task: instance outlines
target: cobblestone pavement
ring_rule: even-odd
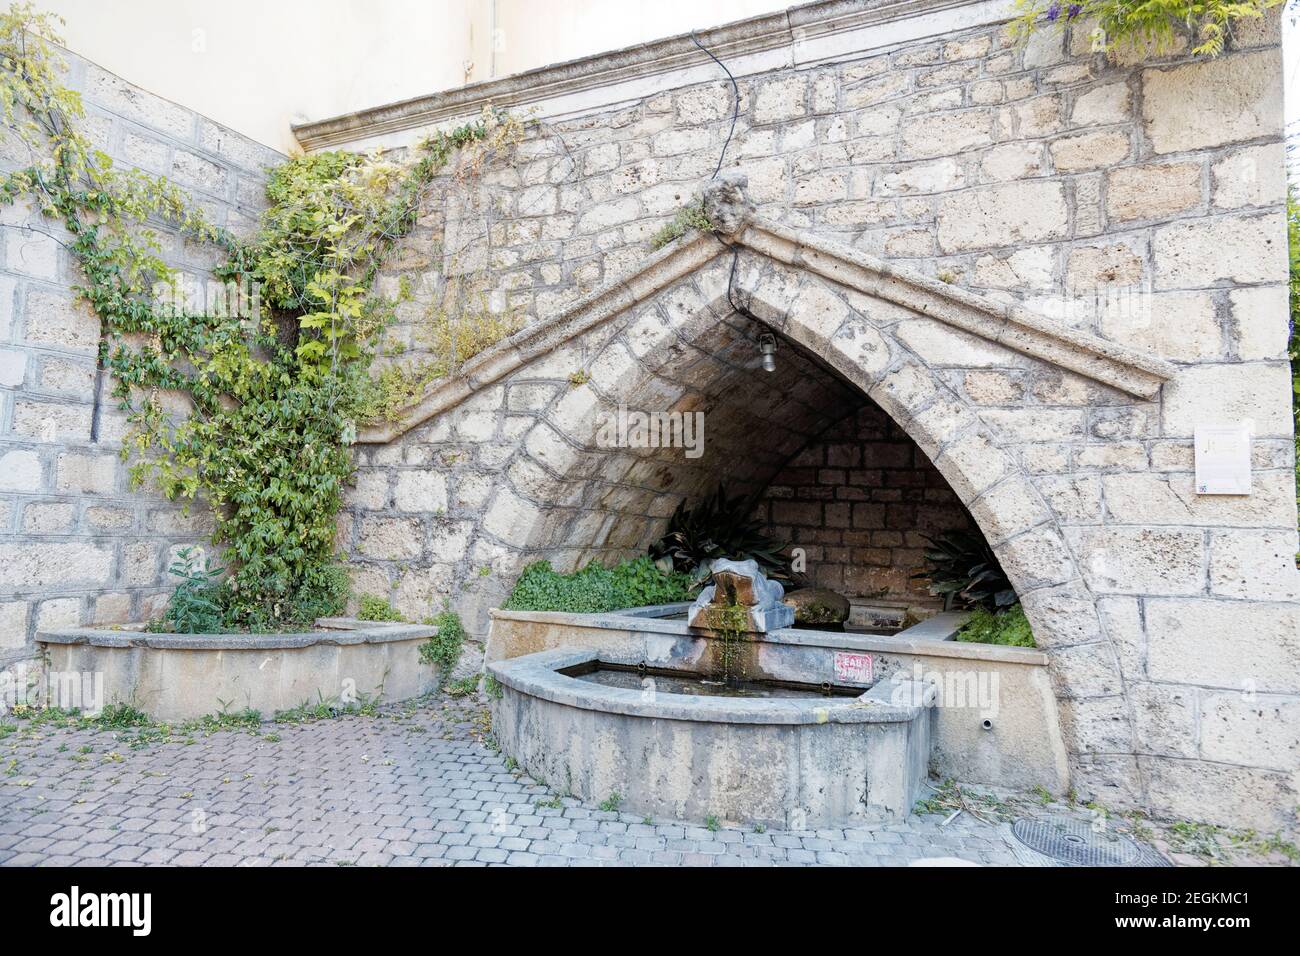
[[[963,812],[945,826],[948,812],[915,815],[903,822],[849,829],[778,831],[724,823],[716,827],[655,821],[558,797],[525,776],[484,742],[488,726],[482,701],[439,698],[369,716],[350,715],[297,724],[264,723],[256,730],[174,730],[164,739],[156,728],[88,731],[19,720],[0,740],[0,865],[521,865],[897,865],[944,857],[986,865],[1048,863],[1018,844],[1006,823],[984,822]]]

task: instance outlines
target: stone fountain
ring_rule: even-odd
[[[783,602],[784,590],[781,583],[767,579],[754,559],[739,561],[719,558],[710,565],[714,583],[705,587],[688,611],[687,623],[690,628],[724,632],[766,633],[791,626],[794,621],[794,609]]]

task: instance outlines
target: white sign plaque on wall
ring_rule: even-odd
[[[1250,446],[1253,424],[1249,420],[1230,425],[1196,425],[1194,443],[1196,493],[1209,495],[1246,495],[1251,493],[1251,451]]]

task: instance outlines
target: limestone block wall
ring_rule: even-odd
[[[1011,46],[991,4],[829,0],[701,34],[735,72],[741,100],[733,132],[731,86],[687,37],[319,124],[300,131],[308,146],[408,146],[424,126],[473,118],[484,104],[539,110],[522,141],[474,171],[453,167],[431,189],[414,235],[399,248],[381,287],[401,296],[389,360],[419,359],[456,283],[481,291],[488,312],[514,315],[537,335],[450,385],[452,400],[362,436],[355,486],[338,532],[358,590],[386,595],[417,619],[449,603],[479,637],[524,563],[544,556],[562,568],[634,555],[657,536],[674,507],[717,483],[761,490],[865,393],[913,439],[987,535],[1018,587],[1050,667],[1075,786],[1108,804],[1143,804],[1165,815],[1274,828],[1294,826],[1300,722],[1300,608],[1287,326],[1280,10],[1243,30],[1222,58],[1200,62],[1181,53],[1131,64],[1093,53],[1081,35]],[[162,597],[167,552],[202,537],[202,521],[126,486],[119,415],[103,407],[99,441],[90,442],[96,323],[71,300],[72,267],[50,228],[11,208],[0,219],[0,661],[29,653],[34,628],[142,616]],[[220,221],[243,226],[255,214],[268,152],[74,59],[73,84],[86,92],[97,139],[120,160],[170,173],[190,187]],[[722,171],[740,170],[764,223],[736,261],[733,298],[757,318],[740,317],[728,297],[732,254],[709,236],[655,259],[649,240],[714,174],[727,141]],[[1193,493],[1192,433],[1198,422],[1253,421],[1253,494],[1211,498]],[[618,406],[705,414],[703,453],[600,445],[592,422]],[[1077,332],[1172,364],[1114,380],[1080,373]],[[971,293],[1021,304],[1065,330],[1047,336],[960,298]],[[758,337],[773,329],[780,335],[776,374],[757,372]],[[927,287],[864,264],[871,255],[937,280]],[[173,259],[197,280],[210,262],[179,242]],[[566,308],[579,303],[599,320],[570,336]]]
[[[740,87],[740,113],[723,166],[745,172],[759,215],[974,292],[1022,304],[1065,325],[1172,362],[1175,375],[1145,399],[916,317],[847,300],[882,328],[895,369],[881,404],[904,426],[913,414],[946,426],[921,443],[985,531],[1017,582],[1052,669],[1076,784],[1110,803],[1141,802],[1167,815],[1290,826],[1295,803],[1300,693],[1294,480],[1289,388],[1279,14],[1246,28],[1222,58],[1200,62],[1180,53],[1129,64],[1092,53],[1083,37],[1044,35],[1017,49],[994,19],[943,18],[866,4],[818,4],[704,36],[727,55]],[[702,489],[693,461],[591,450],[584,428],[597,409],[625,400],[651,408],[696,408],[712,392],[746,412],[718,417],[774,477],[773,446],[781,395],[750,389],[741,353],[725,375],[710,364],[709,330],[733,321],[725,304],[727,260],[716,259],[697,282],[673,286],[624,311],[528,366],[358,450],[358,486],[343,531],[362,589],[391,594],[409,611],[448,599],[478,634],[524,562],[546,556],[561,566],[636,553],[682,498]],[[475,179],[450,176],[433,193],[416,238],[386,281],[415,289],[398,329],[418,355],[420,326],[454,274],[473,276],[527,323],[543,323],[603,284],[636,274],[650,254],[649,238],[712,176],[731,127],[731,89],[685,39],[666,42],[633,65],[637,50],[448,97],[355,117],[303,130],[306,141],[402,144],[417,135],[422,116],[471,115],[483,101],[541,108],[524,142]],[[1245,498],[1194,495],[1191,439],[1196,423],[1253,420],[1253,493]],[[820,290],[743,257],[737,283],[742,303],[761,285],[779,305],[770,322],[847,322],[842,290]],[[639,345],[676,328],[681,345],[648,357]],[[569,382],[577,367],[592,373],[589,385]],[[847,9],[878,19],[858,29]],[[789,41],[756,47],[785,28]],[[638,364],[657,377],[642,385]]]
[[[99,320],[72,290],[80,280],[60,226],[19,205],[0,208],[0,664],[32,655],[35,630],[128,621],[157,611],[169,590],[166,571],[171,551],[181,545],[205,542],[208,520],[201,505],[187,516],[179,505],[128,487],[127,466],[119,457],[125,422],[104,379],[95,402]],[[214,222],[239,230],[251,228],[262,206],[265,168],[284,157],[175,104],[132,86],[84,59],[69,54],[69,85],[82,94],[87,110],[85,132],[118,164],[163,174],[184,187]],[[183,271],[185,287],[197,297],[205,296],[212,253],[163,229],[160,234],[168,263]],[[18,169],[34,160],[15,143],[0,140],[0,167]]]
[[[911,437],[872,402],[854,410],[798,452],[773,479],[757,507],[774,539],[802,549],[807,562],[806,573],[812,586],[830,588],[850,597],[927,606],[942,606],[912,574],[924,570],[925,536],[935,537],[946,531],[970,529],[975,525],[955,492]]]

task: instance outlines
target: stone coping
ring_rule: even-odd
[[[884,653],[985,661],[1046,667],[1050,659],[1043,651],[1033,648],[957,642],[945,636],[954,633],[965,619],[965,615],[957,612],[946,612],[892,636],[789,628],[768,632],[759,640],[770,643]],[[490,616],[495,619],[589,628],[613,629],[685,637],[699,636],[683,621],[626,612],[590,614],[563,612],[512,611],[497,608],[490,611]],[[658,608],[671,608],[675,605],[663,605]],[[654,609],[644,608],[635,610],[641,612]]]
[[[551,317],[538,320],[468,360],[459,375],[433,383],[423,396],[400,411],[395,420],[367,426],[357,435],[360,443],[387,444],[573,338],[613,318],[735,248],[743,248],[783,264],[807,270],[831,282],[901,306],[922,315],[1039,360],[1080,374],[1145,399],[1155,398],[1162,384],[1176,374],[1175,365],[1134,347],[1121,345],[1070,327],[1025,308],[966,290],[802,229],[791,229],[752,213],[752,206],[730,224],[731,234],[694,232],[647,257],[643,265],[630,275],[607,282]],[[703,187],[706,204],[738,186],[724,178],[707,181]],[[784,316],[772,326],[779,333],[791,320]]]
[[[893,723],[913,720],[923,709],[923,705],[891,703],[891,696],[932,702],[935,691],[910,680],[883,681],[857,698],[764,698],[756,699],[695,696],[658,692],[648,701],[640,690],[604,686],[559,673],[562,669],[600,661],[598,652],[584,649],[552,649],[489,664],[486,669],[504,686],[521,694],[580,709],[647,718],[711,723],[793,725],[836,723]]]
[[[377,644],[430,638],[438,633],[436,627],[424,625],[366,621],[353,618],[320,618],[315,623],[320,630],[263,634],[173,634],[146,632],[142,623],[124,625],[119,629],[85,627],[39,631],[35,637],[38,643],[120,648],[140,647],[154,649],[218,651],[227,650],[288,650],[320,645],[344,645]]]
[[[685,33],[676,36],[571,60],[325,119],[292,125],[292,131],[305,151],[399,143],[412,139],[411,131],[426,130],[478,115],[485,106],[504,108],[528,107],[544,117],[575,115],[611,107],[670,89],[721,78],[719,67]],[[701,43],[725,62],[736,77],[854,58],[912,40],[1005,21],[1011,13],[1005,0],[822,0],[696,32]]]

